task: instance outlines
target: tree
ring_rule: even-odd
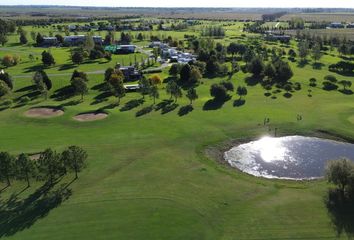
[[[284,89],[288,94],[290,90],[291,92],[292,88],[291,84],[288,83],[284,85]]]
[[[326,175],[327,181],[334,184],[338,186],[342,193],[344,194],[345,190],[348,186],[350,182],[353,177],[354,169],[354,163],[351,161],[347,159],[343,158],[344,159],[329,161],[326,168]]]
[[[71,146],[62,152],[61,157],[62,161],[67,169],[68,169],[75,172],[75,179],[79,178],[78,177],[78,173],[82,171],[82,170],[86,165],[86,160],[88,156],[85,150],[80,147],[76,146]]]
[[[83,62],[84,58],[83,53],[82,51],[76,51],[72,54],[71,58],[73,63],[79,65]]]
[[[276,72],[276,74],[275,79],[279,82],[283,83],[286,82],[292,78],[293,74],[293,72],[288,62],[285,62],[281,60],[279,60],[275,62],[274,65]]]
[[[151,81],[144,77],[142,77],[139,81],[139,91],[142,95],[143,99],[145,99],[145,95],[148,95],[150,92],[151,85]]]
[[[44,41],[43,36],[39,33],[37,33],[36,40],[37,47],[38,46],[40,46],[43,42]]]
[[[239,95],[241,101],[242,96],[246,96],[248,92],[246,87],[238,86],[238,88],[236,90],[237,95]]]
[[[13,56],[9,55],[5,55],[2,60],[2,64],[6,67],[10,67],[16,64],[15,63]]]
[[[200,71],[197,67],[193,66],[191,69],[190,74],[190,78],[189,78],[191,83],[194,84],[198,83],[199,81],[202,77],[202,75]]]
[[[318,84],[316,84],[317,80],[316,78],[310,78],[309,80],[310,84],[308,84],[312,87],[314,87]]]
[[[212,84],[210,90],[210,95],[216,100],[225,100],[227,98],[228,94],[227,95],[227,90],[223,85],[219,84]]]
[[[78,77],[76,77],[71,80],[71,85],[73,88],[75,93],[79,95],[81,95],[81,102],[83,99],[84,95],[88,92],[88,88],[87,83],[84,78]]]
[[[312,47],[312,57],[315,62],[315,63],[319,60],[320,60],[322,56],[321,49],[321,45],[317,43]]]
[[[183,65],[180,71],[180,81],[184,84],[188,83],[190,79],[191,73],[191,68],[189,64],[188,63],[184,65]]]
[[[32,160],[26,154],[22,153],[23,154],[20,154],[16,160],[16,177],[20,180],[26,180],[27,184],[27,187],[30,187],[30,179],[33,175],[35,171],[35,166]]]
[[[0,179],[5,179],[7,182],[7,186],[10,186],[11,184],[10,179],[13,173],[14,161],[14,159],[9,153],[5,152],[0,152]]]
[[[10,93],[11,91],[10,89],[4,81],[0,80],[0,98]]]
[[[6,35],[7,34],[2,33],[0,33],[0,42],[3,47],[8,41],[8,39]]]
[[[159,93],[157,85],[153,85],[150,87],[150,91],[149,93],[150,97],[152,97],[155,105],[156,98],[159,98]]]
[[[43,152],[41,153],[39,158],[37,162],[38,165],[38,169],[42,179],[49,180],[50,184],[52,185],[57,177],[62,175],[65,173],[65,169],[61,161],[61,159],[60,154],[56,153],[56,152],[49,148]]]
[[[352,82],[350,81],[344,80],[340,80],[342,81],[337,82],[343,86],[343,91],[346,91],[348,86],[350,88],[352,84]]]
[[[55,61],[51,53],[46,51],[43,51],[42,54],[42,61],[44,65],[49,66],[50,66],[55,64]]]
[[[276,75],[276,70],[273,64],[272,63],[268,63],[265,67],[264,71],[264,75],[270,80],[272,80]]]
[[[13,89],[13,81],[11,77],[8,73],[0,72],[0,81],[2,81],[10,88],[8,89]]]
[[[85,39],[84,45],[84,49],[88,50],[86,51],[91,51],[95,46],[95,45],[92,34],[88,34]]]
[[[152,84],[150,85],[160,85],[162,82],[160,75],[156,74],[152,75],[149,79],[150,83]]]
[[[192,105],[193,101],[199,98],[198,97],[198,96],[195,88],[191,88],[189,89],[188,90],[186,96],[190,101],[190,105]]]
[[[104,74],[104,81],[108,82],[111,76],[115,71],[113,68],[109,67],[110,68],[107,68]]]
[[[262,73],[264,70],[264,66],[263,62],[260,57],[255,57],[249,62],[248,67],[248,71],[252,73],[253,73],[254,76],[259,77]]]
[[[42,72],[38,71],[34,74],[34,75],[32,80],[38,91],[40,91],[42,95],[44,95],[47,100],[47,95],[48,91],[47,86],[44,82]]]
[[[302,61],[304,61],[308,55],[309,49],[309,43],[306,41],[300,41],[298,44],[299,57],[300,57]]]
[[[171,99],[173,97],[175,97],[175,102],[177,102],[177,98],[182,97],[182,91],[180,87],[175,81],[169,81],[166,87],[166,92],[171,95]]]
[[[24,32],[23,31],[20,35],[20,43],[23,44],[23,45],[28,43],[27,37],[26,36]]]
[[[108,83],[111,91],[114,96],[118,98],[118,105],[120,102],[121,98],[125,96],[125,90],[123,82],[124,78],[123,72],[119,71],[116,73],[111,75],[111,76]]]
[[[173,63],[170,69],[169,72],[170,75],[176,78],[180,71],[180,65],[176,63],[174,65]]]

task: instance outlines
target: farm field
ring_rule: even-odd
[[[0,108],[0,150],[15,154],[40,152],[49,147],[61,151],[71,145],[78,145],[88,152],[88,165],[74,182],[72,174],[64,177],[51,189],[54,195],[42,193],[43,182],[34,182],[27,190],[23,181],[15,181],[13,185],[0,191],[0,239],[163,239],[240,239],[244,240],[267,239],[347,239],[354,235],[353,219],[354,213],[350,211],[336,215],[328,211],[325,202],[329,186],[325,180],[303,181],[272,180],[254,177],[241,172],[220,161],[220,152],[233,141],[245,141],[273,134],[274,128],[278,129],[278,135],[305,135],[341,139],[354,143],[354,96],[336,90],[328,91],[321,89],[325,75],[333,75],[339,80],[346,80],[354,83],[354,76],[329,72],[328,66],[343,60],[336,50],[328,50],[321,59],[319,68],[314,68],[315,64],[312,59],[306,64],[299,64],[299,58],[289,63],[294,75],[290,81],[301,83],[301,90],[292,90],[290,95],[283,89],[273,87],[271,96],[266,97],[266,90],[256,81],[252,81],[252,74],[240,71],[231,76],[203,77],[196,89],[199,97],[190,110],[185,88],[182,96],[169,109],[163,106],[171,97],[166,92],[166,81],[158,86],[160,95],[155,104],[152,98],[146,96],[143,101],[140,93],[128,92],[118,105],[116,97],[103,95],[104,71],[118,63],[126,65],[136,59],[147,58],[146,54],[113,55],[111,62],[104,59],[85,61],[80,65],[72,64],[69,47],[44,48],[18,45],[18,34],[11,34],[6,44],[0,48],[0,57],[9,54],[21,56],[20,64],[5,69],[14,79],[14,88],[10,96],[0,100],[15,99],[31,95],[32,76],[42,66],[40,53],[49,49],[56,61],[55,65],[45,69],[53,83],[48,99],[34,97],[25,105],[14,103],[10,108]],[[288,44],[264,41],[260,34],[242,32],[244,23],[219,21],[212,25],[222,25],[226,31],[224,38],[214,38],[215,43],[227,45],[232,42],[245,43],[259,41],[259,46],[284,50],[287,54],[291,48],[297,51],[297,43],[294,39]],[[209,106],[211,85],[223,81],[231,82],[235,86],[246,86],[248,91],[243,105],[236,104],[239,97],[234,91],[229,93],[231,98],[217,106]],[[88,92],[80,102],[80,96],[56,97],[61,90],[70,84],[70,77],[74,70],[88,72]],[[187,42],[185,35],[200,36],[200,28],[211,25],[211,21],[205,21],[202,26],[197,25],[181,31],[162,31],[154,30],[145,34],[157,35]],[[36,107],[60,107],[65,114],[52,118],[30,118],[24,115],[26,111]],[[109,114],[106,119],[89,122],[78,122],[73,119],[77,114],[101,111]],[[47,35],[51,29],[26,27],[26,31],[39,31]],[[164,80],[169,77],[169,66],[157,74]],[[131,42],[147,50],[149,40]],[[314,87],[309,86],[309,78],[316,78],[318,86]],[[264,118],[270,118],[270,125],[264,126]],[[29,53],[39,58],[33,61],[29,60]],[[140,104],[132,106],[131,102],[141,99]],[[114,37],[119,38],[121,32],[116,31]],[[244,60],[238,60],[239,65],[245,65]],[[96,32],[104,37],[106,32]],[[304,118],[300,121],[296,119],[298,115]]]

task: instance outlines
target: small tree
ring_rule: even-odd
[[[150,80],[145,78],[146,77],[142,77],[139,81],[139,91],[142,95],[143,99],[145,99],[145,95],[148,95],[150,92],[151,85],[151,81]]]
[[[177,98],[183,97],[182,96],[182,91],[180,87],[175,81],[169,81],[166,87],[166,92],[171,95],[171,100],[173,96],[174,98],[175,96],[175,102],[177,102]]]
[[[202,77],[202,75],[198,68],[193,66],[190,73],[190,82],[193,84],[195,84],[199,82],[199,81]]]
[[[259,57],[254,57],[250,62],[248,65],[248,71],[252,73],[253,73],[253,75],[257,77],[261,75],[262,72],[263,74],[264,69],[264,65],[262,59]]]
[[[38,91],[47,99],[48,91],[47,85],[44,82],[43,76],[41,71],[37,71],[34,75],[32,80]]]
[[[87,152],[81,148],[77,146],[70,146],[66,150],[65,149],[61,155],[62,161],[67,169],[68,169],[75,172],[75,179],[79,178],[78,177],[78,173],[86,166]]]
[[[310,84],[308,84],[312,87],[314,87],[318,84],[316,84],[317,80],[316,78],[310,78],[309,80]]]
[[[71,80],[71,86],[73,87],[74,91],[76,94],[81,95],[81,100],[83,100],[84,95],[88,92],[88,88],[87,83],[83,78],[80,77],[76,77]]]
[[[0,152],[0,179],[5,179],[7,182],[7,186],[10,186],[11,184],[10,179],[14,171],[14,159],[9,153],[5,152]]]
[[[344,80],[340,80],[342,81],[337,82],[343,86],[343,91],[346,91],[348,87],[350,88],[352,84],[352,82],[350,81]]]
[[[193,101],[199,98],[198,97],[198,96],[195,88],[191,88],[189,89],[188,90],[186,96],[190,101],[190,105],[192,105]]]
[[[300,41],[298,44],[299,57],[300,57],[302,61],[304,61],[308,55],[309,51],[309,43],[306,41]]]
[[[354,163],[347,159],[339,159],[341,160],[337,160],[329,161],[326,168],[326,175],[327,181],[334,184],[338,186],[342,193],[344,194],[345,190],[348,186],[353,176],[354,170]]]
[[[27,187],[30,187],[30,179],[32,175],[33,175],[35,171],[35,167],[33,162],[26,154],[22,153],[23,154],[20,154],[16,160],[16,177],[20,180],[26,180],[27,184]]]
[[[10,89],[4,81],[0,80],[0,98],[4,96],[5,96],[11,92],[11,90]]]
[[[242,96],[246,96],[248,92],[246,87],[240,86],[238,86],[238,88],[236,90],[237,95],[239,95],[241,101],[242,97]]]

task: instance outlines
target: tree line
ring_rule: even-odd
[[[76,180],[78,177],[78,173],[82,171],[86,167],[87,155],[86,151],[80,147],[76,146],[71,146],[59,153],[54,150],[49,148],[40,153],[38,157],[34,158],[29,156],[28,154],[22,153],[17,156],[12,155],[7,152],[0,152],[0,180],[5,182],[9,187],[13,180],[23,180],[27,182],[27,186],[30,188],[31,180],[46,181],[53,184],[56,179],[72,171],[75,175]]]

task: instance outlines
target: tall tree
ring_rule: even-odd
[[[7,182],[7,186],[10,186],[11,184],[10,179],[13,174],[14,170],[14,158],[7,152],[0,152],[0,179],[5,179]]]
[[[82,170],[86,165],[86,160],[88,156],[85,150],[80,147],[76,146],[70,146],[66,150],[65,149],[61,155],[62,161],[66,167],[70,170],[75,172],[75,179],[79,178],[78,177],[78,173],[82,171]]]
[[[154,98],[153,99],[154,105],[155,103],[157,98],[159,98],[159,91],[157,85],[153,85],[150,87],[150,91],[149,93],[150,97]]]
[[[75,93],[79,95],[81,95],[81,100],[83,100],[84,96],[88,91],[88,88],[87,83],[84,78],[78,77],[76,77],[71,80],[71,85],[73,88]]]
[[[188,89],[186,96],[190,101],[190,105],[192,105],[194,100],[198,99],[198,96],[195,88],[192,88]]]
[[[27,187],[30,187],[30,179],[34,174],[35,170],[35,166],[32,160],[26,154],[22,153],[23,154],[20,154],[16,160],[16,177],[21,180],[25,179],[27,183]]]
[[[322,55],[321,50],[321,45],[318,43],[316,43],[312,48],[312,57],[316,64],[317,62],[317,61],[321,59]]]
[[[52,150],[52,149],[48,148],[42,153],[41,153],[39,158],[37,162],[38,162],[38,169],[41,176],[44,180],[48,180],[51,184],[53,184],[55,179],[59,176],[63,174],[65,171],[61,161],[60,154],[59,154]]]
[[[49,66],[54,65],[55,63],[55,62],[54,58],[50,52],[44,51],[42,53],[42,61],[44,65]]]

